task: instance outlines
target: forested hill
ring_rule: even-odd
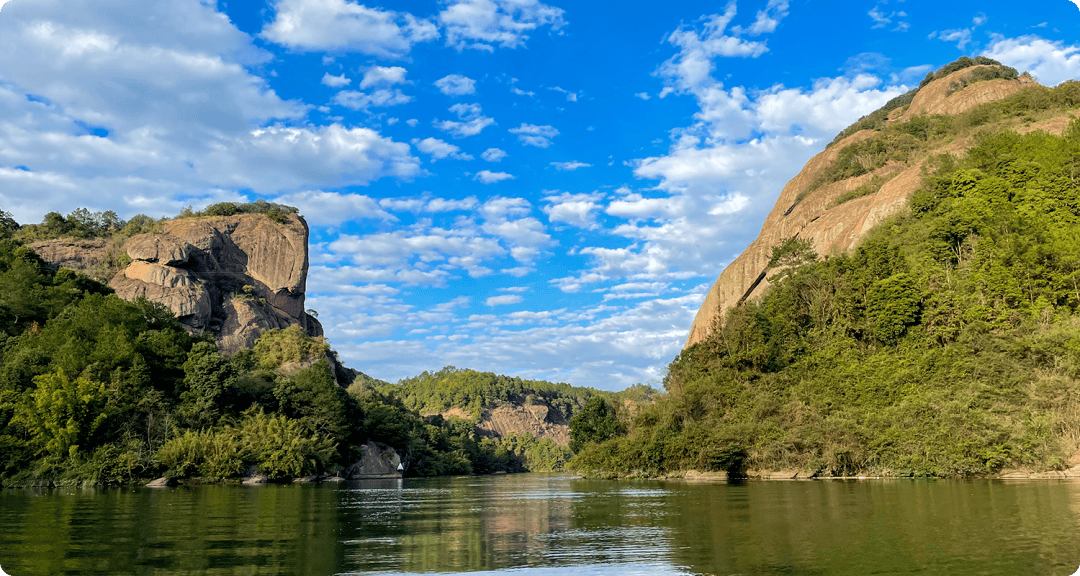
[[[568,384],[525,379],[452,367],[446,367],[436,372],[424,372],[417,376],[400,380],[397,384],[387,384],[378,388],[382,391],[392,393],[400,397],[406,406],[426,414],[438,414],[457,408],[473,417],[479,418],[484,408],[507,404],[528,404],[545,403],[558,411],[562,420],[567,420],[592,396],[603,393],[593,388],[575,387]]]
[[[24,240],[126,236],[127,226],[161,225],[155,221],[120,223],[114,217],[77,211],[67,218],[53,213],[40,225],[24,228],[0,210],[0,486],[75,484],[129,484],[163,476],[174,479],[228,480],[259,473],[272,480],[335,474],[346,475],[370,448],[396,451],[409,475],[465,474],[557,469],[570,455],[567,448],[531,436],[510,434],[497,438],[480,437],[472,420],[422,416],[395,396],[375,389],[384,384],[354,370],[339,370],[326,340],[308,334],[299,324],[263,331],[254,344],[231,355],[222,354],[211,335],[193,336],[166,305],[141,298],[122,300],[107,285],[69,269],[49,266]],[[249,216],[276,222],[273,213]]]
[[[773,246],[769,260],[771,286],[757,299],[747,299],[714,320],[712,333],[686,348],[670,365],[664,384],[669,395],[622,421],[618,437],[590,442],[570,465],[595,475],[677,475],[689,470],[794,476],[839,476],[860,474],[952,476],[994,474],[1011,469],[1036,472],[1065,471],[1080,461],[1080,120],[1074,120],[1080,106],[1080,83],[1070,81],[1053,89],[1033,86],[958,114],[919,114],[900,122],[880,122],[838,151],[823,173],[848,177],[893,162],[923,161],[920,183],[898,213],[869,230],[860,244],[849,250],[822,256],[811,241],[791,237]],[[1064,116],[1066,124],[1044,123]]]

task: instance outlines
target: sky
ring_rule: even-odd
[[[855,1],[787,0],[568,2],[564,0],[169,0],[0,0],[0,207],[24,223],[38,223],[48,211],[68,213],[78,207],[160,217],[218,202],[265,199],[298,207],[311,227],[307,306],[317,311],[330,343],[347,365],[389,382],[447,365],[614,390],[638,383],[660,387],[667,364],[679,353],[705,294],[720,272],[754,239],[784,184],[844,127],[916,85],[927,73],[962,56],[986,55],[1034,76],[1045,86],[1080,77],[1080,11],[1070,0],[988,1],[859,0]]]

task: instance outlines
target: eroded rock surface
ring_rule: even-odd
[[[344,473],[344,478],[351,479],[401,478],[402,473],[398,468],[402,463],[401,458],[393,448],[377,444],[369,441],[367,444],[360,446],[361,455],[359,460],[347,468]]]
[[[89,240],[58,239],[47,241],[35,242],[29,245],[43,260],[55,267],[61,267],[74,270],[103,282],[108,282],[108,269],[107,262],[121,251],[106,241],[97,239]]]
[[[180,219],[167,222],[163,233],[139,235],[128,240],[123,248],[132,262],[112,278],[109,284],[124,299],[144,298],[167,305],[191,333],[211,332],[224,352],[231,353],[251,346],[263,330],[299,324],[311,335],[322,335],[321,325],[304,311],[305,293],[308,264],[308,226],[300,216],[290,215],[285,223],[278,223],[261,214],[244,214],[225,217]]]
[[[780,271],[767,268],[773,247],[794,236],[812,241],[815,251],[821,255],[835,254],[852,248],[860,242],[873,226],[903,209],[908,199],[921,185],[922,161],[917,161],[909,165],[888,165],[872,173],[830,184],[811,191],[811,186],[836,159],[844,147],[872,137],[875,132],[864,130],[851,135],[812,158],[784,188],[755,241],[738,257],[726,267],[708,293],[693,323],[685,346],[700,342],[712,332],[718,317],[742,300],[760,297],[769,285],[769,278]],[[904,122],[919,114],[958,114],[981,104],[1007,97],[1036,82],[1025,73],[1017,80],[994,80],[978,82],[951,93],[956,85],[979,67],[972,67],[952,73],[923,87],[906,110],[896,109],[888,117],[891,122]],[[890,178],[878,192],[834,206],[836,199],[870,181],[875,176]],[[1036,127],[1060,134],[1068,121],[1068,117],[1043,121]],[[965,142],[954,142],[937,152],[963,153]]]

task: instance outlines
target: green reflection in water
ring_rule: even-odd
[[[211,486],[177,489],[0,491],[0,565],[13,576],[80,574],[226,575],[443,574],[466,572],[544,576],[559,574],[721,575],[1006,574],[1068,575],[1080,564],[1080,483],[975,481],[763,482],[720,484],[591,481],[556,475],[512,475],[355,483],[347,485]]]

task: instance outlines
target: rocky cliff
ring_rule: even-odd
[[[784,188],[757,237],[744,252],[725,268],[708,293],[693,323],[685,346],[699,342],[711,333],[722,314],[743,300],[759,297],[769,285],[769,278],[781,270],[767,267],[773,248],[792,236],[811,241],[816,252],[822,256],[839,253],[856,246],[874,225],[904,209],[908,199],[920,186],[922,170],[927,158],[940,153],[963,154],[968,142],[961,138],[929,152],[915,156],[905,163],[891,162],[871,173],[815,187],[826,170],[837,161],[844,147],[874,137],[875,131],[861,130],[832,145],[811,159]],[[888,123],[907,122],[922,114],[959,114],[982,104],[1002,99],[1036,84],[1026,73],[1014,80],[998,79],[966,84],[970,77],[988,66],[975,66],[954,72],[923,86],[906,108],[896,108],[888,117]],[[1021,132],[1037,129],[1060,132],[1068,122],[1068,117],[1044,119],[1037,124],[1019,124],[1011,127]],[[872,182],[875,178],[886,181],[877,191],[836,205],[836,200]]]
[[[162,233],[136,235],[124,243],[120,251],[127,265],[110,277],[108,283],[120,297],[129,300],[141,297],[167,305],[191,333],[212,333],[223,352],[230,353],[251,346],[263,330],[299,325],[311,336],[322,336],[322,325],[305,311],[305,292],[308,267],[308,226],[300,215],[288,214],[280,222],[258,213],[216,217],[179,218],[164,223]],[[34,248],[43,259],[55,265],[82,270],[102,269],[102,257],[111,256],[105,242],[78,243],[56,240],[34,244]]]

